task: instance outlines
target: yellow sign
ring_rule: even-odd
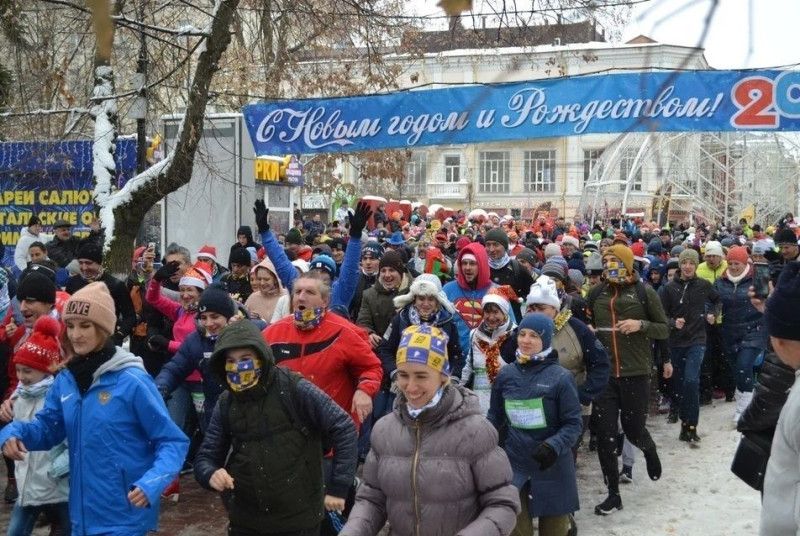
[[[741,211],[739,216],[739,220],[744,219],[747,221],[748,226],[752,226],[754,223],[756,214],[755,213],[755,205],[751,205]]]
[[[286,182],[287,178],[286,173],[292,157],[287,155],[282,161],[272,159],[260,158],[256,158],[254,166],[255,178],[257,181],[276,182]]]

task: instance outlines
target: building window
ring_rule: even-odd
[[[555,192],[555,179],[554,175],[555,167],[555,150],[546,150],[542,151],[525,151],[524,156],[524,192]]]
[[[591,174],[598,162],[598,161],[603,153],[604,149],[589,149],[583,151],[583,159],[584,171],[583,178],[584,184],[586,184]],[[603,172],[600,168],[597,172]]]
[[[479,153],[479,193],[508,193],[510,182],[510,152],[506,151],[488,151]]]
[[[622,154],[620,158],[619,171],[619,180],[624,182],[620,186],[620,191],[625,191],[627,182],[631,177],[631,173],[633,169],[633,165],[638,151],[635,149],[626,149]],[[633,181],[631,185],[630,191],[642,191],[642,170],[640,166],[632,177]]]
[[[452,183],[457,183],[461,181],[460,173],[461,169],[460,156],[456,155],[454,156],[445,156],[444,160],[445,172],[444,176],[445,178],[445,182]]]
[[[407,194],[421,194],[425,192],[426,185],[427,157],[426,153],[414,153],[406,164],[406,176],[402,191],[404,195]]]

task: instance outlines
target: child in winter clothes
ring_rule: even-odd
[[[516,299],[516,295],[511,287],[506,285],[489,289],[482,301],[483,319],[477,328],[473,329],[470,335],[469,355],[461,376],[461,383],[466,385],[472,375],[472,389],[478,396],[481,408],[484,415],[488,412],[490,399],[491,387],[501,369],[506,363],[501,356],[502,348],[511,341],[512,332],[517,327],[510,312],[510,301]]]
[[[514,475],[513,483],[519,490],[522,507],[513,536],[529,535],[533,533],[532,517],[539,517],[539,535],[544,536],[566,536],[571,528],[570,514],[580,509],[572,448],[582,433],[581,407],[575,380],[570,372],[558,365],[558,355],[551,345],[555,326],[550,318],[540,313],[532,313],[523,318],[518,328],[516,362],[501,369],[493,385],[488,420],[500,431],[502,445],[508,455]]]
[[[19,494],[10,518],[7,536],[29,536],[41,511],[48,511],[55,524],[61,527],[63,534],[70,534],[70,521],[68,505],[69,481],[64,470],[54,475],[50,468],[65,466],[67,453],[64,442],[48,452],[32,452],[14,465]],[[36,322],[32,333],[14,355],[14,362],[19,382],[12,397],[14,404],[14,420],[18,422],[29,422],[44,405],[46,395],[54,381],[53,371],[61,361],[58,340],[60,326],[57,320],[48,316],[42,316]]]

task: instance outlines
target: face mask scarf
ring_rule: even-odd
[[[300,330],[304,331],[316,328],[321,322],[326,312],[324,308],[316,308],[314,309],[308,309],[295,311],[293,317],[295,326]]]
[[[227,380],[231,388],[235,392],[241,392],[254,386],[258,381],[262,373],[260,361],[252,359],[248,359],[235,363],[226,363],[225,366]]]
[[[606,281],[613,284],[619,284],[628,282],[629,276],[626,269],[623,264],[619,263],[617,260],[609,258],[605,263],[603,275]]]

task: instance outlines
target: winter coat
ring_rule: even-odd
[[[532,361],[524,365],[517,362],[501,369],[492,387],[490,408],[487,418],[500,433],[501,444],[508,455],[514,474],[513,484],[520,490],[530,480],[529,511],[532,517],[565,515],[577,511],[579,507],[578,493],[572,448],[577,442],[583,431],[580,402],[575,381],[571,373],[559,365],[557,352],[553,351],[544,361]],[[529,406],[534,404],[543,410],[543,419],[539,420],[535,415],[531,416],[532,409],[517,409],[529,422],[524,424],[526,428],[515,426],[510,422],[509,411],[512,403]],[[558,457],[554,465],[543,472],[532,456],[543,441],[554,450]]]
[[[730,356],[735,354],[739,348],[746,347],[765,349],[767,344],[768,335],[764,325],[763,316],[752,304],[748,295],[749,288],[752,284],[752,277],[755,269],[750,265],[747,275],[736,284],[729,279],[727,271],[714,283],[714,287],[720,295],[722,307],[722,342]]]
[[[388,518],[392,534],[399,536],[442,535],[475,536],[508,535],[515,526],[519,503],[517,490],[511,484],[511,472],[506,454],[497,446],[497,433],[481,415],[477,396],[460,386],[447,386],[437,406],[425,410],[416,421],[408,413],[405,398],[402,394],[397,397],[392,413],[376,422],[372,435],[372,447],[367,458],[355,505],[340,536],[372,536],[379,533]]]
[[[798,489],[800,485],[800,423],[800,388],[796,387],[800,379],[800,371],[796,371],[794,384],[780,414],[774,436],[764,481],[760,530],[760,534],[765,536],[778,535],[790,535],[800,533],[800,520],[798,516]]]
[[[676,272],[675,279],[666,284],[664,290],[661,294],[661,302],[668,320],[670,330],[669,343],[671,347],[687,347],[706,344],[706,315],[711,313],[718,317],[722,305],[717,290],[707,280],[696,277],[686,280],[680,278],[680,272]],[[682,328],[677,329],[675,322],[677,318],[682,318],[686,321]]]
[[[59,478],[53,478],[49,476],[52,460],[66,446],[62,444],[51,450],[31,452],[21,461],[16,461],[14,465],[17,485],[19,492],[18,504],[23,507],[47,504],[67,503],[69,495],[69,478],[65,475]],[[40,397],[30,398],[15,395],[15,400],[13,409],[14,421],[23,423],[32,421],[37,413],[44,406],[46,393],[42,393]]]
[[[40,240],[39,235],[35,235],[29,231],[29,227],[25,227],[20,230],[19,238],[14,251],[14,263],[16,267],[20,272],[26,269],[30,261],[29,250],[30,245],[35,242]]]
[[[188,450],[189,441],[171,419],[151,377],[146,372],[140,358],[117,346],[114,356],[95,371],[93,383],[83,396],[69,369],[60,372],[45,399],[45,406],[30,423],[13,422],[0,430],[0,444],[4,444],[10,437],[20,438],[29,451],[49,450],[67,438],[69,446],[70,485],[69,506],[73,534],[79,536],[110,533],[137,534],[157,530],[160,497],[165,488],[179,473]],[[149,508],[135,508],[126,496],[133,487],[141,488],[150,503]]]
[[[287,294],[287,292],[282,283],[272,262],[269,258],[264,258],[255,268],[256,270],[261,269],[265,269],[269,271],[275,279],[277,287],[270,295],[264,295],[260,290],[254,289],[253,293],[250,295],[244,305],[251,312],[258,313],[260,318],[267,322],[271,321],[277,302],[281,296]]]
[[[380,358],[384,375],[392,379],[396,370],[396,354],[403,331],[412,324],[409,313],[414,304],[409,304],[393,317],[389,327],[384,335],[384,339],[378,346],[377,353]],[[453,319],[453,314],[440,306],[435,324],[448,337],[447,350],[448,360],[451,366],[450,376],[457,382],[460,380],[466,358],[459,343],[457,328]]]
[[[378,274],[370,275],[366,275],[361,269],[358,274],[358,278],[353,298],[349,306],[350,318],[358,320],[363,299],[363,293],[377,282],[378,278]],[[339,272],[341,275],[341,267]]]
[[[114,302],[117,318],[116,333],[112,335],[116,344],[120,345],[123,339],[129,335],[136,324],[136,315],[128,289],[124,282],[114,277],[109,272],[105,272],[96,280],[105,283]],[[65,288],[66,291],[70,296],[90,283],[79,274],[70,278]]]
[[[184,340],[192,333],[196,330],[195,320],[197,315],[196,311],[190,311],[186,309],[179,303],[171,300],[164,296],[161,291],[162,287],[162,282],[152,279],[149,284],[146,294],[146,301],[155,308],[173,323],[172,333],[172,337],[168,344],[168,353],[175,354]]]
[[[443,286],[443,290],[456,311],[454,320],[458,329],[460,346],[465,350],[469,348],[471,331],[479,326],[482,321],[482,300],[488,290],[497,285],[491,281],[487,255],[484,247],[476,243],[470,243],[459,252],[456,265],[460,267],[461,258],[466,254],[472,254],[477,258],[478,272],[474,285],[469,284],[459,269],[455,281],[450,281]]]
[[[250,226],[244,225],[239,227],[237,231],[237,235],[245,235],[247,239],[247,243],[243,246],[238,240],[230,247],[229,258],[230,260],[230,255],[236,249],[244,247],[244,248],[253,247],[257,252],[261,246],[253,240],[253,234],[252,230]],[[229,260],[229,269],[231,268]]]
[[[371,288],[364,291],[361,306],[356,324],[366,329],[370,334],[374,333],[380,336],[384,335],[396,313],[396,309],[393,303],[393,298],[398,295],[407,294],[410,284],[409,274],[404,273],[399,288],[390,291],[384,288],[379,279]]]
[[[741,416],[737,425],[738,431],[745,434],[758,434],[771,441],[774,433],[778,418],[795,380],[794,370],[780,361],[776,354],[771,351],[767,350],[753,395],[750,403]]]
[[[492,383],[487,370],[487,356],[483,348],[493,349],[497,351],[497,358],[498,370],[508,363],[502,358],[503,349],[511,345],[515,338],[514,333],[516,329],[516,325],[510,315],[506,322],[495,329],[490,336],[479,327],[471,331],[468,344],[469,352],[461,376],[461,384],[466,385],[472,379],[471,388],[479,398],[481,409],[484,416],[488,412],[490,400],[491,388]]]
[[[214,382],[224,382],[228,399],[226,415],[221,412],[222,403],[217,404],[194,464],[195,477],[207,489],[211,489],[209,482],[215,471],[224,466],[237,483],[231,494],[229,517],[233,525],[256,530],[266,526],[274,531],[287,532],[309,528],[318,524],[323,516],[323,489],[322,466],[323,444],[333,445],[332,473],[325,492],[343,499],[354,479],[357,461],[357,439],[353,423],[337,404],[309,381],[301,378],[289,392],[277,392],[279,381],[278,374],[289,374],[277,368],[271,351],[257,330],[240,321],[229,326],[220,335],[208,366]],[[262,360],[262,376],[254,387],[241,392],[233,392],[223,377],[227,350],[245,346],[253,348]],[[296,414],[289,413],[287,406],[294,408]],[[302,422],[291,422],[295,416]]]
[[[48,257],[55,262],[60,268],[64,268],[73,260],[77,258],[77,253],[81,246],[87,243],[94,243],[101,247],[104,245],[104,234],[102,230],[91,231],[89,235],[82,239],[71,235],[69,239],[62,241],[56,237],[46,244]]]
[[[303,332],[295,326],[293,317],[287,317],[267,327],[262,333],[271,349],[277,364],[295,371],[312,382],[333,399],[346,411],[350,412],[354,393],[358,389],[371,397],[375,396],[380,388],[382,377],[381,364],[372,349],[363,330],[338,315],[328,312],[317,327]],[[358,422],[356,412],[351,412],[354,422]]]
[[[498,269],[490,268],[490,277],[493,282],[498,285],[508,285],[512,287],[518,297],[523,299],[527,296],[534,281],[531,273],[526,269],[515,259],[511,259],[506,265]],[[518,302],[513,302],[511,305],[518,323],[523,316]]]
[[[596,298],[588,313],[596,329],[597,338],[607,350],[612,365],[611,372],[614,377],[629,377],[643,375],[650,375],[652,366],[651,339],[666,339],[669,334],[666,316],[658,295],[651,287],[645,287],[646,297],[646,308],[639,300],[634,286],[638,281],[638,276],[634,276],[633,282],[624,285],[606,284],[601,292]],[[641,320],[644,328],[627,336],[614,329],[616,322],[628,319]]]
[[[219,286],[236,300],[242,303],[246,302],[249,297],[253,292],[248,274],[240,278],[234,276],[232,272],[226,272],[219,278]]]
[[[349,307],[355,293],[358,277],[361,253],[361,240],[352,238],[348,242],[348,246],[345,252],[345,256],[340,271],[340,276],[332,284],[330,306],[332,307],[337,305]],[[271,231],[261,233],[262,243],[268,258],[272,261],[279,280],[287,290],[291,293],[293,281],[299,276],[295,267],[288,258],[283,248],[278,242]]]

